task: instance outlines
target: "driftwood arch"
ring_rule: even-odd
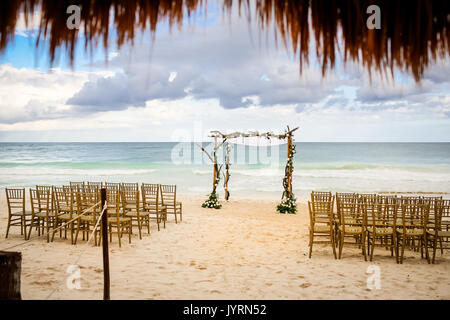
[[[228,184],[230,176],[230,151],[229,140],[234,138],[243,137],[259,137],[269,139],[273,139],[286,140],[287,146],[287,161],[285,167],[285,175],[283,179],[283,192],[281,202],[276,209],[281,213],[296,213],[296,204],[292,189],[293,159],[296,151],[293,137],[294,132],[300,127],[292,129],[287,126],[284,134],[276,134],[269,132],[260,133],[256,131],[243,133],[244,132],[223,133],[217,130],[211,132],[210,137],[214,138],[214,146],[211,154],[206,151],[202,146],[198,145],[201,149],[208,157],[213,165],[213,184],[212,191],[207,200],[203,203],[203,207],[220,209],[221,205],[216,194],[217,187],[220,181],[220,174],[223,167],[225,166],[224,180],[225,200],[229,200],[230,194],[228,188]],[[217,151],[225,145],[225,159],[224,164],[219,164],[217,160]]]

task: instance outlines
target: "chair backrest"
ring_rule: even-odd
[[[50,190],[48,189],[43,189],[39,190],[30,188],[30,200],[31,204],[32,212],[36,213],[39,212],[45,212],[48,217],[49,212],[50,214],[51,208],[51,200],[52,198],[50,194]]]
[[[159,201],[160,188],[159,184],[148,184],[142,183],[141,188],[142,200],[144,208],[146,208],[150,205],[154,205],[154,206],[158,207]]]
[[[402,222],[403,232],[406,233],[407,228],[426,228],[426,223],[428,222],[430,203],[425,203],[417,202],[416,199],[408,199],[410,200],[403,199],[400,206]]]
[[[121,190],[120,193],[121,198],[122,202],[122,206],[125,212],[125,208],[129,209],[132,207],[139,211],[140,198],[139,200],[140,194],[139,190]]]
[[[120,191],[120,183],[105,182],[104,185],[107,190],[113,190]]]
[[[139,186],[138,183],[121,183],[120,187],[122,191],[123,190],[130,191],[135,191],[139,190]]]
[[[171,203],[175,204],[176,202],[176,194],[177,186],[175,185],[160,185],[161,197],[161,202],[164,204],[162,205]]]
[[[103,182],[94,182],[88,181],[87,184],[89,186],[98,186],[96,187],[101,188],[103,186]]]
[[[121,205],[120,192],[116,190],[113,190],[107,189],[106,196],[106,198],[108,206],[108,216],[118,219],[121,215],[120,211],[121,211],[122,206]]]
[[[96,220],[101,211],[100,198],[100,193],[98,192],[76,192],[75,191],[74,196],[76,198],[77,208],[77,213],[79,214],[84,213],[86,209],[90,209],[88,213],[85,213],[86,216],[92,216]]]
[[[70,181],[69,183],[71,187],[75,188],[76,189],[80,189],[84,187],[85,186],[85,182],[74,182]]]
[[[333,222],[333,213],[334,199],[333,195],[329,201],[308,201],[309,210],[310,214],[310,221],[312,226],[316,223],[321,223],[325,222],[331,225]]]
[[[435,209],[435,214],[434,218],[435,230],[436,232],[440,231],[444,231],[442,228],[443,223],[445,224],[446,228],[450,225],[450,200],[439,200],[436,202]]]
[[[338,201],[343,200],[345,201],[345,199],[350,199],[357,198],[357,193],[342,193],[336,192],[335,197],[337,202]]]
[[[75,194],[76,194],[72,189],[68,189],[63,187],[57,187],[55,188],[54,189],[54,195],[56,210],[56,214],[60,214],[64,212],[70,214],[71,219],[74,211],[74,202],[76,201]]]
[[[377,199],[377,194],[361,193],[363,194],[358,194],[358,198],[361,203],[368,202],[375,202]]]
[[[356,223],[355,219],[357,220],[359,216],[358,203],[358,201],[356,197],[352,198],[340,199],[337,203],[337,208],[339,223],[344,227],[348,224],[354,224]]]
[[[24,215],[25,211],[25,188],[19,189],[6,188],[5,191],[6,191],[6,195],[8,207],[8,211],[10,215],[13,213],[15,213],[17,209],[21,211]]]
[[[326,202],[331,201],[332,197],[332,193],[330,192],[324,192],[312,191],[311,194],[311,201],[314,202]]]
[[[425,203],[429,203],[430,205],[430,216],[432,216],[434,218],[435,213],[436,215],[435,209],[438,204],[438,202],[442,201],[442,196],[423,196],[422,198],[422,202]]]

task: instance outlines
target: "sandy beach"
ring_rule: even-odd
[[[436,265],[430,265],[415,252],[406,251],[404,265],[397,265],[388,252],[382,248],[376,248],[373,262],[365,262],[357,248],[345,247],[342,260],[334,260],[330,246],[315,245],[311,259],[307,258],[309,216],[304,202],[300,202],[298,215],[280,215],[275,212],[276,200],[246,199],[234,199],[228,202],[222,201],[224,207],[220,210],[200,208],[203,197],[181,196],[184,208],[183,223],[175,224],[171,215],[166,228],[158,232],[154,222],[150,235],[144,234],[142,241],[134,234],[131,245],[126,241],[120,249],[116,238],[110,245],[111,281],[111,299],[450,299],[450,257],[448,251],[442,256],[438,253]],[[102,299],[103,280],[101,248],[90,245],[84,253],[79,263],[81,270],[81,289],[68,289],[64,281],[67,268],[86,247],[82,241],[74,247],[68,240],[56,238],[55,242],[47,244],[45,239],[37,239],[12,250],[22,251],[22,299],[44,299],[57,287],[57,291],[52,294],[51,299]],[[23,242],[18,228],[12,228],[10,238],[4,239],[7,217],[7,205],[2,192],[0,206],[0,249]],[[379,266],[381,273],[381,289],[367,289],[367,268],[371,265]]]

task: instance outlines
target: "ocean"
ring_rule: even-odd
[[[195,143],[150,142],[148,143],[0,143],[0,188],[11,187],[30,187],[40,184],[62,185],[72,181],[144,182],[149,183],[176,184],[180,193],[189,194],[206,195],[210,192],[212,183],[212,166],[209,160]],[[307,198],[311,190],[339,192],[384,193],[412,193],[450,195],[450,143],[296,143],[296,152],[294,160],[293,192],[300,199]],[[279,198],[283,190],[282,181],[286,159],[286,145],[257,147],[253,146],[232,145],[229,188],[231,195],[268,198]],[[218,189],[219,195],[223,197],[223,178]],[[211,149],[210,143],[202,143],[207,150]],[[219,153],[219,159],[223,159],[223,154]]]

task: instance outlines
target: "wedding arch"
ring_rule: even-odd
[[[222,205],[220,203],[216,193],[218,185],[220,181],[220,174],[223,167],[225,166],[224,180],[225,200],[229,200],[230,194],[228,187],[230,176],[230,143],[235,143],[232,139],[240,138],[244,139],[249,138],[254,138],[258,139],[263,138],[269,140],[276,139],[280,142],[287,144],[287,161],[285,167],[285,174],[282,182],[284,191],[282,195],[281,202],[276,209],[281,213],[296,213],[296,200],[293,194],[292,189],[293,159],[295,152],[295,147],[293,134],[299,127],[292,129],[288,126],[283,134],[275,134],[271,132],[267,132],[261,133],[257,131],[247,132],[235,132],[227,134],[217,130],[211,131],[210,137],[214,138],[214,144],[211,154],[202,146],[198,145],[207,156],[213,165],[213,180],[212,191],[209,195],[207,200],[202,205],[202,207],[220,209]],[[225,149],[225,158],[223,164],[219,164],[217,157],[217,151],[224,146]]]

